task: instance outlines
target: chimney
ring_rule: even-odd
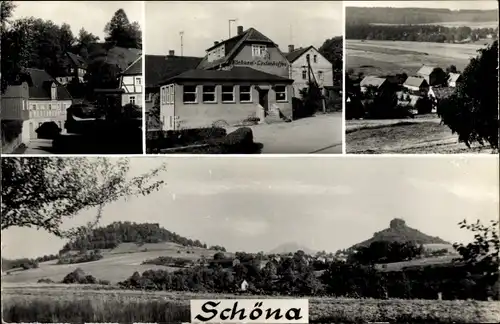
[[[294,50],[294,45],[288,45],[288,50],[289,52],[293,52]]]
[[[169,54],[167,55],[172,56],[176,55],[175,54],[175,51],[173,50],[169,50]]]
[[[219,41],[214,41],[214,45],[218,45],[219,43]]]
[[[237,35],[239,35],[243,34],[243,26],[237,26]]]

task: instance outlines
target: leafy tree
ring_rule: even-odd
[[[457,69],[455,65],[450,65],[447,69],[446,67],[446,72],[449,73],[458,73]]]
[[[140,27],[137,22],[130,23],[126,14],[123,9],[118,9],[113,16],[110,22],[107,23],[104,30],[107,35],[105,39],[107,43],[108,42],[120,47],[129,48],[142,48],[142,35]]]
[[[453,246],[461,256],[460,260],[469,263],[487,262],[498,265],[500,252],[500,244],[498,226],[500,222],[491,220],[489,226],[482,224],[478,219],[476,223],[468,223],[465,219],[458,224],[462,229],[466,229],[474,233],[474,241],[467,244],[457,243],[453,244]]]
[[[82,27],[79,31],[78,36],[76,39],[76,46],[77,51],[82,58],[87,59],[89,56],[90,49],[91,45],[99,41],[99,37],[92,34],[92,33],[88,32],[83,28]]]
[[[129,160],[121,158],[111,160],[103,157],[95,158],[68,158],[49,157],[45,158],[2,158],[2,173],[1,229],[4,230],[14,226],[21,227],[32,227],[41,228],[59,237],[75,237],[97,224],[101,217],[102,208],[107,204],[120,199],[140,195],[147,195],[159,189],[164,185],[164,181],[154,179],[165,170],[165,164],[139,176],[129,177]],[[98,212],[94,223],[89,223],[86,230],[81,228],[65,231],[60,227],[65,219],[76,216],[80,211],[97,206]]]
[[[472,58],[469,64],[462,73],[463,82],[459,84],[455,93],[448,98],[440,101],[438,108],[438,113],[441,118],[443,123],[449,127],[453,133],[457,133],[459,141],[465,143],[469,148],[472,142],[477,142],[482,145],[486,142],[496,149],[498,148],[498,134],[499,130],[498,111],[498,41],[484,49],[479,49],[480,56]]]
[[[88,90],[101,89],[114,89],[118,88],[119,84],[119,78],[120,70],[119,65],[108,62],[106,56],[99,56],[92,59],[88,66],[86,75],[84,77],[88,84]]]

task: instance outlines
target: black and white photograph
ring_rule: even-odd
[[[143,117],[142,35],[143,1],[35,1],[1,1],[2,18],[1,49],[1,104],[2,154],[52,155],[57,154],[143,154]]]
[[[2,290],[3,318],[4,322],[108,323],[185,323],[190,321],[189,300],[206,299],[272,299],[305,298],[309,302],[309,323],[498,323],[499,255],[498,227],[499,213],[498,159],[487,156],[464,157],[323,157],[226,158],[205,156],[193,157],[152,157],[112,158],[14,157],[2,158]]]
[[[295,153],[342,154],[342,92],[343,9],[341,1],[218,1],[145,1],[145,13],[147,24],[145,34],[145,87],[147,123],[146,144],[147,153],[222,154]]]
[[[345,1],[345,104],[346,131],[345,140],[346,154],[417,154],[498,153],[498,29],[499,23],[498,1]]]

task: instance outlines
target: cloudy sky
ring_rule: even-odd
[[[86,30],[99,37],[103,41],[105,35],[104,30],[105,26],[111,19],[116,11],[120,8],[124,10],[127,15],[130,22],[137,21],[142,26],[144,7],[142,1],[35,1],[15,1],[16,7],[13,14],[13,19],[34,16],[32,17],[41,18],[45,20],[51,20],[58,25],[62,25],[64,23],[68,23],[71,27],[73,33],[76,37],[79,31],[82,27]]]
[[[313,45],[319,47],[326,39],[342,35],[343,31],[342,10],[342,2],[337,1],[321,2],[306,1],[292,2],[278,1],[274,2],[256,1],[227,1],[219,2],[205,1],[201,2],[189,1],[172,1],[166,2],[146,1],[146,17],[147,23],[145,37],[145,51],[149,54],[167,54],[169,50],[173,50],[180,55],[180,31],[184,31],[184,48],[183,55],[188,56],[204,56],[206,49],[213,45],[214,41],[227,39],[229,32],[229,19],[238,19],[237,23],[232,23],[231,32],[232,37],[236,35],[237,25],[243,26],[245,30],[250,27],[255,28],[279,45],[281,49],[286,51],[289,44],[293,43],[296,47]]]
[[[486,1],[484,0],[462,1],[436,1],[428,0],[426,1],[344,1],[345,6],[360,7],[384,7],[407,8],[441,8],[455,10],[463,10],[472,9],[479,10],[498,9],[498,2],[494,0],[490,0]]]
[[[293,242],[315,250],[337,251],[372,237],[373,233],[388,227],[390,220],[397,217],[405,220],[408,226],[418,229],[429,235],[438,236],[450,242],[467,241],[471,236],[455,224],[464,219],[499,219],[498,159],[491,157],[434,157],[391,158],[377,157],[302,157],[298,158],[264,157],[259,158],[175,157],[165,158],[169,170],[162,176],[168,184],[161,190],[148,196],[114,203],[105,208],[102,223],[106,225],[114,221],[153,222],[186,237],[203,241],[210,245],[219,244],[231,251],[269,251],[284,243]],[[12,228],[2,232],[2,241],[5,246],[2,257],[33,257],[57,252],[65,242],[43,231],[23,228]],[[158,165],[162,158],[134,158],[131,165],[133,172],[144,172]],[[67,226],[83,224],[96,214],[93,210],[81,214],[65,224]]]

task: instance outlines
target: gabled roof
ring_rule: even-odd
[[[154,88],[159,86],[160,81],[168,79],[192,69],[196,68],[203,58],[199,57],[179,56],[151,55],[145,55],[145,88]]]
[[[374,86],[378,88],[379,87],[386,81],[386,80],[387,79],[374,76],[367,76],[360,82],[360,86],[363,87]]]
[[[218,82],[222,81],[263,82],[280,82],[288,84],[293,83],[293,80],[253,69],[248,67],[234,67],[230,70],[206,70],[196,69],[188,71],[160,82],[161,85],[182,81],[202,81],[202,80]]]
[[[457,73],[449,73],[448,82],[457,82],[461,76],[461,74]]]
[[[433,72],[436,67],[432,66],[423,65],[418,71],[417,74],[424,75],[429,75]]]
[[[411,76],[407,78],[403,85],[406,86],[419,87],[427,85],[427,81],[424,78],[420,77]]]
[[[245,31],[241,34],[221,42],[220,43],[209,48],[207,51],[210,51],[215,48],[225,43],[225,54],[226,54],[223,58],[216,60],[212,62],[208,62],[208,55],[206,55],[200,63],[198,67],[200,69],[209,69],[228,62],[236,55],[243,45],[248,42],[269,44],[274,45],[276,44],[267,37],[252,27]],[[275,47],[279,50],[277,46]]]
[[[78,68],[84,68],[84,70],[87,66],[87,64],[85,60],[80,56],[76,54],[70,52],[66,52],[67,55],[69,59],[72,63],[74,65]]]
[[[65,87],[63,86],[52,77],[44,70],[30,68],[26,69],[26,70],[29,81],[29,99],[44,99],[51,100],[51,88],[53,83],[55,83],[57,87],[57,100],[72,100],[71,96]]]
[[[286,54],[286,57],[289,62],[292,63],[296,60],[311,48],[315,48],[312,46],[311,46],[304,48],[300,48]]]
[[[141,55],[131,64],[128,66],[122,74],[123,75],[142,75],[142,55]]]

